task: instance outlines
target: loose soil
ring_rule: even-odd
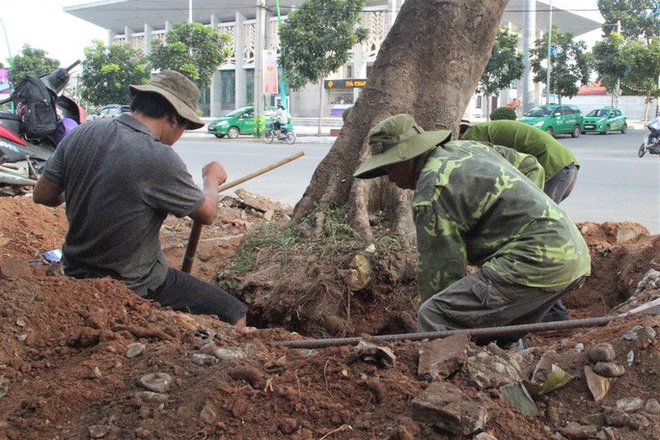
[[[506,402],[499,389],[476,390],[459,371],[446,379],[462,389],[466,396],[480,395],[490,416],[482,431],[466,435],[453,434],[415,420],[410,402],[432,383],[418,374],[419,353],[425,342],[403,341],[386,344],[397,358],[391,365],[355,355],[354,346],[289,349],[278,342],[316,338],[405,333],[414,331],[417,304],[413,253],[382,233],[373,246],[361,242],[326,213],[321,234],[313,230],[318,218],[298,228],[286,228],[291,209],[242,191],[241,197],[224,197],[216,223],[203,229],[192,274],[219,284],[249,304],[248,328],[239,330],[210,317],[175,312],[139,298],[119,282],[110,279],[76,280],[58,274],[57,266],[46,264],[40,254],[60,247],[67,225],[63,209],[38,206],[28,197],[0,198],[0,440],[59,439],[399,439],[491,439],[559,439],[564,438],[655,439],[660,431],[660,416],[649,407],[625,413],[615,407],[625,398],[660,399],[660,362],[655,338],[628,340],[622,335],[638,324],[658,330],[659,317],[641,315],[615,320],[606,326],[527,335],[525,342],[534,354],[557,350],[559,367],[574,377],[568,385],[534,399],[541,413],[527,417]],[[652,270],[660,270],[660,237],[633,223],[578,224],[592,251],[592,274],[583,288],[563,299],[574,319],[622,312],[660,296],[660,280]],[[586,349],[603,341],[613,345],[626,374],[615,379],[605,399],[595,403],[585,381]],[[180,267],[192,224],[188,219],[168,218],[160,234],[169,264]],[[481,350],[471,342],[471,351]]]

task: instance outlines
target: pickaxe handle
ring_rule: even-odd
[[[194,220],[184,257],[181,270],[186,273],[190,273],[201,234],[202,227],[202,223]],[[277,162],[233,181],[225,183],[218,187],[218,192],[222,192],[246,181],[254,178],[292,161],[305,155],[303,151],[299,151],[298,153],[283,159]]]

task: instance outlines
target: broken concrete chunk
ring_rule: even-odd
[[[479,389],[496,388],[504,385],[521,381],[520,368],[515,361],[504,354],[505,358],[486,350],[478,352],[476,356],[470,356],[461,371],[462,375]]]
[[[151,373],[143,376],[139,379],[140,385],[146,389],[158,393],[165,393],[169,388],[172,382],[171,376],[166,373]]]
[[[597,425],[581,425],[576,422],[571,422],[565,428],[560,429],[560,433],[565,437],[571,440],[586,439],[590,439],[595,437],[599,429]]]
[[[624,332],[623,338],[630,341],[637,340],[640,336],[651,339],[655,339],[658,333],[651,327],[638,325],[633,327],[625,333]]]
[[[200,415],[200,419],[208,425],[214,425],[217,420],[217,413],[215,409],[212,404],[208,403],[201,409]]]
[[[146,348],[144,344],[140,343],[133,343],[127,346],[126,357],[128,358],[132,358],[136,357],[142,353],[145,349]]]
[[[654,414],[655,415],[660,414],[660,403],[654,398],[649,398],[644,407],[644,411],[650,414]]]
[[[594,363],[601,362],[608,362],[614,360],[616,354],[614,348],[611,344],[607,343],[601,343],[593,346],[589,348],[588,353],[588,357],[590,361]]]
[[[349,364],[359,360],[365,362],[374,364],[382,368],[391,368],[395,365],[396,357],[391,349],[388,347],[377,343],[371,342],[361,339],[353,351],[348,357],[345,362]]]
[[[91,439],[97,439],[105,437],[108,433],[110,429],[110,427],[106,425],[92,425],[87,428]]]
[[[439,377],[445,378],[457,371],[467,361],[467,352],[470,341],[469,335],[457,333],[444,339],[436,339],[423,344],[420,350],[419,356],[418,375],[424,377],[435,379]]]
[[[458,434],[467,435],[484,428],[488,418],[485,399],[468,397],[455,385],[445,382],[432,382],[432,384],[412,401],[412,419],[418,422],[430,425],[434,425],[442,429]]]
[[[627,413],[628,412],[632,412],[637,411],[643,407],[644,403],[642,399],[638,397],[632,397],[630,398],[624,398],[616,400],[616,407],[622,410]]]
[[[497,438],[490,434],[486,432],[481,432],[474,437],[475,440],[498,440]]]
[[[169,399],[169,395],[150,391],[141,391],[134,394],[134,401],[136,405],[141,406],[150,403],[162,404],[166,403]]]
[[[192,355],[192,362],[197,365],[204,366],[209,366],[214,364],[218,362],[218,358],[214,356],[209,354],[200,353],[196,353]]]
[[[610,377],[610,378],[622,376],[625,372],[625,368],[621,365],[615,362],[597,362],[593,367],[593,371],[597,374],[606,377]]]

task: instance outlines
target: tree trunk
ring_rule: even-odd
[[[403,5],[379,52],[363,93],[358,99],[334,145],[315,171],[305,193],[294,209],[294,222],[299,222],[320,207],[347,206],[350,224],[367,240],[372,239],[369,214],[380,211],[392,222],[394,231],[406,241],[412,241],[414,237],[410,204],[411,191],[400,190],[386,178],[366,180],[354,179],[352,173],[368,154],[368,147],[364,142],[369,129],[380,120],[399,113],[410,113],[425,130],[435,130],[444,126],[453,128],[455,132],[489,58],[500,21],[508,0],[408,0]]]

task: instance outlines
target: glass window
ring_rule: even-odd
[[[221,103],[226,104],[230,104],[235,102],[235,72],[232,70],[224,70],[220,72],[221,78]]]

